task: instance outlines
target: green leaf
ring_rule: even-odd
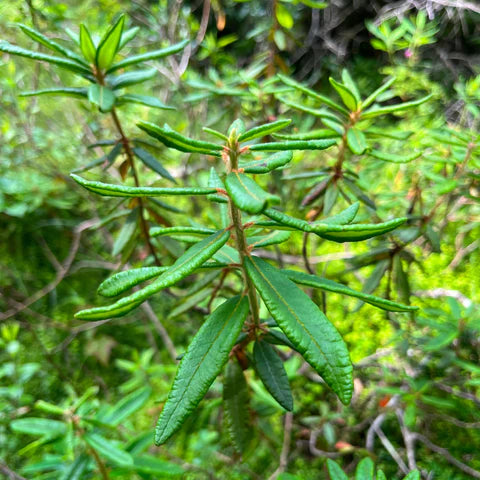
[[[79,55],[72,51],[66,48],[35,30],[27,26],[22,24],[17,24],[24,33],[37,42],[52,50],[57,52],[74,61],[88,68],[88,65]]]
[[[150,236],[153,237],[176,234],[199,235],[210,235],[216,232],[214,230],[209,228],[201,227],[190,227],[176,226],[174,227],[154,227],[150,229]]]
[[[239,166],[245,173],[256,174],[261,174],[268,173],[273,170],[284,166],[292,160],[293,156],[293,151],[286,151],[278,152],[263,159],[254,161],[239,165]]]
[[[131,393],[123,398],[107,411],[104,415],[100,416],[99,420],[107,425],[117,426],[134,413],[143,407],[149,399],[152,392],[151,387],[147,386]]]
[[[23,92],[19,95],[25,97],[29,96],[50,95],[54,95],[67,96],[77,98],[87,98],[88,94],[86,88],[74,88],[65,87],[61,88],[52,88],[33,91],[29,91]]]
[[[328,217],[317,222],[313,222],[312,225],[314,225],[318,223],[329,224],[343,225],[351,223],[355,218],[358,212],[359,208],[359,202],[356,202],[351,205],[341,212],[335,215]]]
[[[121,38],[119,47],[118,51],[119,50],[128,43],[135,38],[136,35],[140,29],[139,27],[134,27],[124,32],[123,31]]]
[[[177,44],[161,49],[134,56],[130,56],[119,62],[111,66],[107,71],[108,74],[119,69],[125,68],[129,66],[134,65],[148,61],[153,60],[159,59],[176,53],[184,49],[189,42],[187,39]]]
[[[288,30],[292,28],[294,24],[294,20],[292,16],[288,10],[284,5],[280,3],[276,3],[275,15],[278,22],[283,28],[288,29]]]
[[[336,138],[340,136],[337,132],[330,129],[316,129],[318,130],[313,130],[309,132],[304,133],[286,134],[275,134],[274,137],[283,140],[312,140],[325,139]]]
[[[361,101],[361,106],[362,110],[363,110],[369,106],[374,102],[376,98],[389,88],[394,82],[395,81],[395,77],[391,77],[383,84],[368,96],[362,103]]]
[[[111,111],[115,104],[116,97],[113,91],[106,87],[98,84],[92,84],[88,89],[88,97],[89,101],[98,106],[101,112],[107,112]]]
[[[381,469],[378,469],[376,475],[376,480],[387,480],[387,479],[384,473]]]
[[[280,405],[288,411],[293,411],[293,398],[286,372],[282,361],[272,346],[268,343],[257,340],[254,345],[253,353],[253,357],[255,365],[255,369],[267,390]]]
[[[165,443],[181,426],[189,414],[194,410],[226,363],[230,352],[241,329],[248,313],[248,302],[246,297],[237,296],[225,302],[210,315],[199,329],[181,361],[171,390],[164,406],[157,425],[155,435],[155,441],[157,445]]]
[[[162,177],[167,179],[175,183],[177,182],[156,158],[152,156],[149,152],[145,150],[140,147],[134,147],[132,150],[135,156],[141,160],[146,166],[157,173]]]
[[[53,56],[33,51],[27,50],[17,46],[12,45],[5,41],[0,41],[0,51],[9,54],[16,55],[57,65],[61,68],[77,73],[91,77],[91,73],[90,69],[72,60]]]
[[[190,248],[166,271],[154,282],[140,290],[130,295],[119,300],[113,304],[108,306],[89,309],[78,312],[74,317],[89,320],[96,320],[115,317],[122,316],[131,311],[152,295],[163,289],[171,286],[190,274],[198,268],[215,254],[227,241],[230,235],[229,231],[221,230],[197,243]]]
[[[414,470],[414,471],[409,472],[404,478],[403,480],[420,480],[420,473],[418,470]],[[378,478],[377,476],[377,480],[379,480]]]
[[[405,312],[418,310],[418,307],[410,306],[405,305],[361,292],[358,292],[346,286],[328,279],[292,270],[284,270],[283,273],[291,280],[297,283],[315,288],[319,288],[323,290],[358,298],[367,303],[387,311]]]
[[[327,105],[333,109],[347,116],[349,115],[348,110],[329,99],[329,98],[319,94],[316,92],[293,80],[288,77],[281,74],[278,74],[279,79],[286,84],[319,101]]]
[[[241,453],[245,451],[251,438],[251,432],[249,426],[249,397],[248,388],[244,374],[238,362],[234,359],[233,361],[229,362],[227,366],[224,380],[223,395],[225,419],[230,437],[236,450]]]
[[[182,188],[170,188],[148,187],[132,187],[120,185],[110,184],[94,181],[88,181],[74,174],[70,174],[71,178],[88,190],[103,196],[122,197],[143,197],[166,196],[189,195],[206,195],[218,192],[215,188],[190,187]]]
[[[373,149],[368,152],[368,155],[381,160],[396,163],[407,163],[412,161],[418,158],[422,155],[422,152],[415,152],[405,155],[401,155],[395,154],[388,152],[383,152]]]
[[[127,217],[126,221],[115,240],[112,250],[112,256],[116,256],[123,250],[130,240],[135,234],[138,223],[139,217],[139,208],[134,208]]]
[[[55,438],[66,434],[67,430],[66,424],[60,421],[43,418],[31,417],[27,418],[16,419],[10,422],[10,429],[14,432],[28,435],[39,436],[51,438]]]
[[[89,432],[82,436],[85,442],[102,457],[103,457],[115,465],[122,466],[127,466],[133,465],[133,459],[130,454],[122,450],[110,441],[98,434]]]
[[[108,30],[100,41],[96,50],[95,62],[99,69],[104,70],[108,69],[112,63],[115,56],[119,48],[123,30],[125,19],[124,15],[121,15],[114,25]]]
[[[310,223],[300,219],[292,217],[276,210],[269,208],[263,211],[264,214],[277,222],[297,230],[314,233],[326,239],[338,242],[357,241],[363,240],[386,233],[393,230],[407,221],[407,218],[398,218],[387,222],[376,224],[361,224],[339,225],[320,222]]]
[[[278,99],[285,105],[298,110],[309,114],[322,119],[322,123],[325,120],[329,120],[337,125],[335,128],[331,127],[324,122],[329,128],[333,130],[338,134],[339,129],[338,125],[342,126],[342,121],[334,114],[328,110],[323,108],[317,109],[311,108],[299,103],[293,102],[283,97]],[[344,111],[348,114],[347,110]],[[339,134],[342,135],[343,131]]]
[[[158,458],[152,455],[144,454],[134,458],[134,465],[133,470],[141,473],[156,476],[153,478],[164,478],[181,477],[185,472],[181,466]]]
[[[97,289],[97,293],[103,296],[108,297],[116,296],[143,282],[156,277],[170,268],[170,267],[165,266],[163,267],[145,267],[128,270],[117,273],[111,276],[101,283]]]
[[[331,77],[329,79],[330,83],[335,89],[340,96],[342,100],[345,105],[350,111],[355,112],[358,106],[357,104],[357,100],[353,92],[343,84],[336,81]]]
[[[369,457],[365,457],[367,458],[362,459],[357,466],[355,474],[355,480],[373,480],[374,470],[374,463]]]
[[[334,461],[330,459],[327,459],[327,465],[328,471],[330,478],[330,480],[348,480],[348,478],[339,465]]]
[[[220,132],[216,130],[206,127],[202,127],[202,130],[226,142],[229,140],[227,136]]]
[[[248,213],[253,214],[259,213],[265,209],[268,203],[277,203],[281,200],[276,196],[271,194],[263,190],[256,182],[246,175],[236,172],[230,172],[225,179],[225,186],[228,193],[234,204],[240,209]]]
[[[70,467],[65,470],[63,474],[60,478],[60,480],[81,480],[86,477],[84,477],[84,473],[90,462],[90,458],[84,454],[80,454],[70,466]]]
[[[344,84],[354,96],[358,106],[358,103],[359,105],[361,99],[357,85],[346,68],[345,67],[342,71],[342,80]]]
[[[353,153],[359,155],[363,154],[367,148],[366,138],[363,132],[354,127],[347,130],[347,142],[348,146]]]
[[[268,151],[291,150],[323,150],[328,148],[336,144],[338,142],[335,140],[326,139],[320,140],[287,141],[283,142],[272,142],[263,144],[259,144],[251,145],[247,148],[252,151]]]
[[[256,248],[279,244],[284,242],[288,240],[290,236],[290,232],[286,231],[273,231],[265,235],[248,237],[247,240],[249,247]]]
[[[148,134],[161,142],[168,147],[176,149],[183,152],[200,153],[216,156],[221,156],[220,151],[223,150],[223,146],[208,142],[196,140],[186,137],[173,130],[166,124],[165,124],[163,128],[149,122],[140,121],[137,125]]]
[[[349,404],[352,395],[353,389],[352,367],[347,348],[339,333],[307,295],[290,280],[278,270],[262,260],[254,256],[245,258],[245,267],[248,274],[273,317],[288,338],[305,358],[339,397],[343,404]]]
[[[84,57],[92,66],[95,62],[96,48],[94,43],[87,28],[81,23],[80,28],[79,39],[81,51]]]
[[[291,123],[291,119],[285,119],[281,120],[278,120],[274,122],[258,126],[249,130],[242,134],[237,138],[240,143],[252,140],[256,138],[264,137],[276,131],[284,128]]]
[[[403,111],[413,108],[422,104],[428,101],[434,94],[430,94],[418,100],[382,107],[373,107],[366,111],[361,114],[361,119],[373,118],[381,115]]]
[[[107,78],[109,86],[114,90],[124,88],[136,84],[141,83],[152,78],[156,76],[158,72],[153,67],[152,69],[127,72],[114,77]]]
[[[125,94],[117,98],[117,102],[119,105],[127,103],[133,103],[148,106],[154,108],[162,109],[167,110],[175,110],[175,107],[171,106],[165,104],[155,97],[150,96],[146,95],[130,94]]]
[[[228,137],[235,136],[239,136],[246,132],[245,124],[241,118],[237,118],[229,127],[227,132],[228,136]]]

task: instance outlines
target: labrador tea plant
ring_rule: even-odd
[[[137,157],[163,177],[172,180],[156,160],[141,152],[123,132],[115,108],[129,101],[153,107],[166,108],[156,98],[132,94],[118,94],[120,89],[151,78],[151,73],[136,71],[114,74],[129,67],[181,51],[186,42],[160,50],[129,57],[114,63],[117,52],[136,34],[133,30],[123,31],[124,17],[120,17],[96,45],[83,25],[77,41],[82,56],[27,27],[21,27],[31,38],[63,56],[56,57],[26,50],[4,42],[0,43],[0,51],[54,64],[69,71],[92,83],[88,88],[58,88],[34,92],[28,94],[60,94],[89,99],[103,112],[110,112],[121,138],[106,145],[114,145],[109,160],[111,164],[122,149],[128,162],[121,172],[132,170],[134,186],[112,184],[89,180],[72,173],[71,177],[85,189],[102,196],[138,199],[142,230],[153,258],[157,258],[151,238],[172,235],[193,244],[170,266],[156,265],[122,271],[106,279],[98,288],[98,294],[107,297],[116,297],[148,281],[153,281],[109,305],[83,310],[76,314],[76,318],[93,321],[126,315],[156,293],[171,287],[195,272],[218,272],[218,283],[209,302],[217,307],[208,315],[182,357],[172,388],[164,405],[156,428],[155,444],[163,444],[177,431],[196,407],[225,366],[223,395],[224,409],[231,438],[238,451],[245,451],[249,442],[248,376],[244,372],[252,368],[270,394],[285,410],[293,410],[293,397],[278,347],[287,347],[297,352],[306,360],[344,404],[350,403],[353,390],[352,366],[346,345],[336,328],[299,285],[352,296],[386,311],[407,312],[417,309],[357,291],[325,278],[295,270],[284,270],[265,261],[258,254],[257,249],[287,242],[291,234],[311,234],[333,242],[354,242],[385,234],[404,224],[405,217],[375,224],[354,224],[360,203],[354,203],[340,213],[315,221],[306,221],[284,212],[279,197],[268,192],[270,174],[275,170],[287,168],[295,151],[324,150],[337,144],[338,138],[300,139],[265,142],[265,138],[290,125],[291,119],[281,119],[247,129],[241,119],[235,120],[225,134],[209,128],[203,129],[222,143],[189,138],[168,126],[139,121],[138,127],[169,149],[216,159],[210,173],[208,186],[180,187],[140,186],[133,159]],[[218,207],[217,225],[184,225],[148,227],[144,216],[144,200],[170,196],[203,196]],[[341,141],[355,151],[353,138],[350,134]],[[102,450],[102,443],[89,436],[92,449]],[[352,128],[357,143],[364,138]],[[284,82],[297,88],[289,79],[282,77]]]

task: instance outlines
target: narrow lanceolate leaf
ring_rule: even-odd
[[[70,59],[87,67],[88,65],[79,55],[72,51],[66,48],[35,30],[27,26],[22,24],[17,24],[24,33],[37,42],[43,45],[51,50],[61,54]]]
[[[254,180],[243,174],[236,172],[232,172],[227,175],[225,182],[226,189],[234,204],[240,209],[248,213],[253,214],[259,213],[266,207],[268,203],[277,203],[281,200],[279,198],[263,190]]]
[[[282,97],[278,99],[282,102],[281,103],[297,110],[302,111],[311,115],[322,119],[322,120],[329,120],[338,124],[342,124],[342,120],[341,120],[334,114],[330,111],[324,108],[316,109],[292,101],[286,98]],[[334,131],[338,133],[335,127]],[[332,127],[327,125],[329,129]]]
[[[347,143],[350,150],[355,154],[359,155],[364,153],[367,148],[366,138],[363,132],[356,128],[352,126],[347,132]]]
[[[162,102],[157,98],[152,96],[145,95],[131,94],[125,94],[117,98],[118,104],[133,103],[148,106],[154,108],[162,109],[167,110],[175,110],[175,107],[167,105]]]
[[[341,212],[335,215],[325,218],[318,222],[313,222],[312,225],[314,225],[317,223],[322,223],[342,225],[348,224],[352,222],[355,218],[358,212],[359,208],[359,202],[356,202],[351,205]]]
[[[111,111],[115,104],[116,97],[112,90],[104,86],[97,84],[92,84],[88,89],[88,97],[89,101],[98,106],[101,112],[107,112]]]
[[[346,115],[349,114],[348,110],[332,101],[327,97],[323,96],[286,76],[279,74],[278,76],[284,83],[321,102],[327,105],[333,109]]]
[[[77,457],[73,463],[65,470],[63,474],[60,478],[60,480],[81,480],[84,476],[84,472],[88,466],[90,462],[89,456],[85,454],[81,454],[81,455]]]
[[[92,66],[95,62],[96,49],[95,45],[87,28],[81,23],[79,37],[80,49],[84,57]]]
[[[348,476],[344,473],[340,466],[334,461],[330,459],[327,459],[327,465],[329,476],[330,476],[330,480],[348,480]]]
[[[106,297],[112,297],[118,295],[143,282],[158,276],[170,268],[171,267],[166,266],[164,267],[143,267],[120,272],[115,274],[108,278],[99,285],[97,292],[99,294]]]
[[[422,152],[415,152],[405,155],[393,154],[389,152],[383,152],[373,149],[368,152],[368,155],[381,160],[396,163],[407,163],[412,161],[418,158],[422,155]]]
[[[323,150],[332,146],[338,142],[336,140],[326,139],[321,140],[303,140],[293,141],[277,142],[273,142],[262,144],[257,144],[249,146],[250,151],[270,151],[293,150]]]
[[[385,91],[394,83],[396,77],[392,77],[389,79],[383,84],[373,92],[362,102],[361,103],[361,107],[363,110],[365,109],[373,103],[377,97]]]
[[[65,87],[63,88],[54,88],[23,92],[19,96],[29,96],[52,95],[67,96],[77,98],[87,98],[87,88],[73,88]]]
[[[136,84],[141,83],[154,77],[158,73],[156,69],[152,68],[152,69],[127,72],[113,77],[107,77],[108,83],[112,89],[117,89],[124,88]]]
[[[251,438],[251,432],[249,426],[249,396],[247,383],[242,369],[237,361],[233,359],[227,366],[225,375],[223,392],[224,408],[225,417],[229,435],[236,450],[240,453],[245,451]]]
[[[268,391],[282,407],[289,411],[293,411],[293,398],[286,372],[282,361],[272,345],[263,341],[256,341],[253,350],[253,356],[255,365],[255,369],[263,383]]]
[[[141,160],[146,166],[157,173],[164,178],[168,179],[174,183],[176,183],[175,179],[171,175],[156,158],[152,156],[149,152],[145,150],[140,147],[134,147],[132,150],[135,156]]]
[[[181,361],[171,390],[164,406],[157,425],[155,435],[155,441],[157,445],[165,443],[181,426],[189,414],[194,410],[226,363],[231,350],[246,318],[248,311],[248,302],[246,297],[237,296],[222,304],[208,317],[195,336]]]
[[[297,230],[314,233],[326,239],[338,242],[357,241],[363,240],[386,233],[393,230],[407,221],[407,218],[399,218],[387,222],[376,224],[364,224],[342,225],[333,224],[320,222],[310,223],[300,219],[292,217],[276,210],[270,208],[264,210],[264,214],[279,223]]]
[[[148,134],[161,142],[168,147],[176,149],[183,152],[200,153],[216,156],[221,156],[220,152],[223,148],[223,146],[208,142],[196,140],[186,137],[173,130],[166,123],[163,128],[149,122],[141,121],[137,125]]]
[[[228,137],[222,133],[216,130],[212,129],[208,127],[202,127],[202,130],[206,132],[206,133],[210,133],[211,135],[216,137],[226,142],[228,142]]]
[[[244,142],[269,135],[277,131],[286,127],[291,123],[291,119],[285,119],[281,120],[278,120],[274,122],[258,126],[247,131],[239,136],[238,139],[239,142]]]
[[[117,426],[131,415],[143,407],[150,397],[152,390],[148,385],[129,394],[124,397],[107,411],[107,412],[98,419],[103,423],[114,426]]]
[[[123,31],[121,38],[119,48],[119,50],[128,43],[135,38],[136,35],[140,29],[138,28],[140,27],[134,27],[124,32]]]
[[[317,223],[310,225],[310,231],[325,239],[334,241],[339,243],[356,241],[360,241],[387,233],[395,229],[406,222],[408,218],[398,218],[393,220],[377,224],[355,224],[345,225],[323,224]]]
[[[230,235],[229,231],[221,230],[197,243],[190,248],[166,271],[155,281],[146,287],[108,306],[89,309],[78,312],[74,317],[89,320],[96,320],[114,317],[122,316],[131,311],[152,295],[160,291],[173,285],[193,272],[214,255],[227,241]]]
[[[111,64],[119,48],[123,30],[125,18],[122,14],[117,21],[105,34],[99,43],[96,51],[95,62],[98,67],[103,70],[107,69]]]
[[[176,53],[184,49],[189,42],[187,39],[177,44],[161,49],[153,51],[138,55],[130,56],[119,62],[113,65],[108,69],[107,73],[110,73],[116,70],[130,66],[148,61],[153,60],[159,59]]]
[[[340,334],[308,296],[290,280],[278,270],[259,258],[253,256],[245,258],[245,266],[248,274],[273,317],[285,334],[295,347],[321,376],[337,395],[344,404],[349,404],[352,395],[353,389],[352,367],[347,348]]]
[[[139,208],[135,207],[130,213],[127,218],[125,223],[121,229],[114,243],[112,250],[112,255],[115,256],[121,252],[129,242],[130,240],[135,234],[139,218]]]
[[[356,291],[346,286],[328,279],[292,270],[284,270],[283,273],[291,280],[296,283],[316,288],[357,298],[372,305],[387,311],[405,312],[418,310],[418,307],[410,306],[405,305],[361,292]]]
[[[60,421],[43,418],[30,417],[12,420],[9,425],[12,431],[23,434],[44,437],[55,438],[64,435],[67,430],[66,424]]]
[[[94,433],[87,433],[82,437],[89,446],[102,457],[117,466],[128,466],[133,465],[133,459],[131,455],[118,447],[114,443],[98,434]]]
[[[150,236],[152,237],[168,235],[176,234],[197,235],[210,235],[216,232],[214,230],[209,228],[201,227],[187,227],[178,226],[174,227],[154,227],[150,229]]]
[[[337,132],[330,129],[317,129],[309,132],[304,133],[286,134],[275,134],[274,137],[283,140],[310,140],[323,139],[336,138],[340,136]]]
[[[348,109],[353,112],[357,110],[357,101],[353,92],[344,85],[336,81],[332,78],[328,78],[330,82],[340,96],[343,102]]]
[[[368,110],[361,114],[361,118],[364,119],[371,118],[385,114],[398,112],[407,110],[413,108],[422,104],[426,102],[431,98],[433,94],[429,94],[421,99],[409,102],[399,103],[401,104],[387,106],[383,107],[376,107],[374,106]]]
[[[215,188],[190,187],[180,188],[141,187],[132,187],[120,185],[110,184],[94,181],[88,181],[77,175],[71,174],[71,178],[88,190],[103,196],[122,197],[144,197],[167,196],[190,195],[206,195],[218,192]]]
[[[273,170],[284,166],[292,160],[293,156],[293,151],[285,151],[279,152],[260,160],[257,160],[240,165],[240,167],[245,173],[258,174],[262,174],[267,173]]]
[[[185,471],[180,465],[160,459],[152,455],[143,454],[134,458],[134,464],[133,471],[146,474],[151,478],[166,478],[176,478],[183,477]]]
[[[265,235],[248,237],[247,240],[249,247],[256,248],[268,246],[282,243],[288,240],[290,236],[290,232],[286,231],[273,231]]]
[[[58,66],[67,70],[85,75],[91,75],[91,70],[87,67],[69,59],[49,55],[25,49],[11,44],[5,41],[0,41],[0,52],[4,52],[9,54],[16,55],[57,65]]]

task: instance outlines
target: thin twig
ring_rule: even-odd
[[[163,324],[162,324],[153,310],[153,309],[148,301],[143,303],[141,307],[144,312],[152,323],[155,329],[161,338],[170,356],[175,363],[178,355],[176,351],[175,346]]]
[[[279,461],[279,466],[275,471],[269,478],[269,480],[275,480],[279,475],[285,471],[288,465],[288,457],[290,449],[291,437],[292,430],[293,424],[293,413],[288,411],[285,415],[284,426],[284,430],[283,443]]]

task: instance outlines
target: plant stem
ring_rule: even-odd
[[[93,456],[101,474],[103,480],[110,480],[110,478],[108,474],[108,472],[104,463],[96,451],[96,450],[90,447],[89,449],[91,452]]]
[[[250,278],[247,274],[244,264],[245,257],[249,255],[248,246],[245,235],[240,211],[229,198],[228,203],[230,217],[234,228],[234,234],[236,245],[236,247],[240,257],[242,267],[242,271],[245,283],[253,321],[256,326],[260,325],[259,312],[259,307],[255,288]],[[233,171],[238,169],[238,145],[235,140],[235,145],[231,144],[230,145],[227,164],[227,173],[231,173]]]
[[[129,139],[125,134],[115,109],[114,107],[110,113],[121,139],[129,163],[132,170],[134,181],[136,186],[139,188],[140,184],[135,166],[134,156],[131,148]],[[149,250],[158,266],[160,262],[157,256],[150,237],[148,226],[145,218],[144,211],[145,206],[142,198],[138,197],[140,222],[142,231]]]

